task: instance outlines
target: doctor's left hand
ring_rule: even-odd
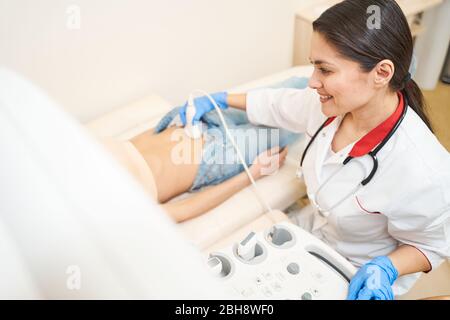
[[[361,267],[352,279],[349,286],[347,300],[392,300],[395,298],[391,287],[398,276],[398,271],[387,256],[378,256]]]
[[[196,112],[194,117],[192,121],[194,125],[197,123],[204,114],[214,110],[214,105],[207,96],[203,96],[194,99],[194,101]],[[228,93],[224,91],[225,92],[217,92],[210,95],[214,100],[217,104],[220,109],[224,109],[228,108],[227,99]],[[187,101],[179,110],[180,119],[184,127],[186,124],[186,115]]]

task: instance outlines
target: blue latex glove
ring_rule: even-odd
[[[194,126],[206,112],[207,113],[215,109],[213,104],[207,96],[202,96],[194,99],[194,103],[196,108],[196,113],[193,119]],[[210,95],[216,102],[220,109],[224,109],[228,108],[227,102],[227,92],[217,92]],[[186,113],[187,101],[179,110],[180,119],[181,119],[183,126],[186,125]]]
[[[361,267],[352,279],[349,286],[347,300],[392,300],[395,298],[391,287],[398,276],[398,271],[387,256],[378,256]]]

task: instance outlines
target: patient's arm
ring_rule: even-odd
[[[212,209],[230,197],[250,184],[250,180],[245,171],[217,185],[210,187],[203,191],[199,192],[188,198],[175,202],[167,203],[162,205],[167,212],[175,221],[180,222],[195,217]],[[284,163],[287,153],[287,148],[280,151],[277,147],[266,151],[259,155],[249,169],[255,181],[264,175],[268,175],[273,173]]]
[[[234,194],[250,184],[250,180],[245,172],[241,172],[241,173],[215,186],[210,187],[203,191],[199,192],[188,198],[179,201],[166,203],[162,205],[169,215],[177,222],[181,222],[197,216],[212,209],[227,199]]]

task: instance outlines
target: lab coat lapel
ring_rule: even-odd
[[[316,178],[319,186],[323,183],[322,178],[322,171],[328,149],[332,142],[334,135],[338,128],[341,121],[341,117],[338,117],[328,125],[322,129],[322,130],[318,135],[315,142],[316,143],[315,156],[315,168]]]

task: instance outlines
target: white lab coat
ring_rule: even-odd
[[[330,245],[351,262],[358,267],[377,256],[388,254],[402,244],[412,245],[422,252],[434,268],[446,258],[450,257],[450,155],[412,109],[408,108],[407,112],[399,128],[378,154],[379,167],[372,180],[324,217],[312,206],[299,218],[301,225]],[[321,104],[317,92],[309,87],[305,89],[258,89],[247,93],[247,112],[249,120],[253,123],[282,128],[296,132],[306,133],[308,141],[326,119],[321,110]],[[323,129],[311,145],[304,161],[302,170],[309,198],[314,201],[319,186],[337,169],[342,169],[342,162],[354,144],[333,155],[330,151],[331,141],[343,117],[338,117]],[[395,295],[400,295],[408,291],[421,274],[417,273],[400,277],[393,286]],[[328,190],[342,187],[348,180],[335,181],[330,179],[331,184],[326,186]],[[362,156],[361,161],[368,170],[373,167],[370,156]]]

